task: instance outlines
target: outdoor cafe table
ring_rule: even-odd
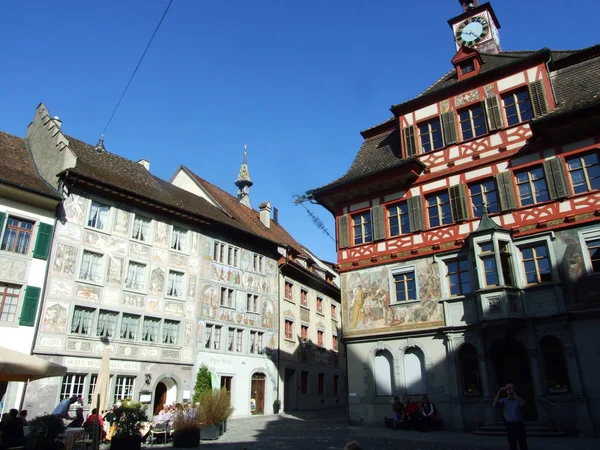
[[[59,435],[59,439],[63,442],[65,450],[72,450],[75,441],[84,438],[85,434],[85,428],[81,427],[74,427],[72,428],[67,428],[63,434]]]

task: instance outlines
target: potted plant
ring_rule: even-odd
[[[141,448],[141,430],[143,423],[149,420],[144,407],[140,402],[124,401],[119,408],[115,408],[114,412],[116,419],[116,430],[111,440],[111,450],[132,450]]]
[[[221,434],[227,431],[227,420],[231,415],[234,409],[230,406],[231,402],[230,397],[230,393],[223,387],[222,389],[215,392],[217,399],[217,410],[216,414],[221,425]]]
[[[28,422],[29,433],[27,437],[28,443],[28,448],[39,450],[57,450],[61,444],[57,441],[57,437],[64,432],[66,428],[61,417],[49,414],[37,417]]]
[[[273,410],[274,414],[278,414],[280,410],[281,402],[279,399],[276,399],[273,404]]]
[[[182,411],[177,413],[172,423],[173,435],[173,447],[186,448],[191,448],[196,447],[200,444],[201,434],[201,422],[199,413],[197,408],[193,408],[185,412]]]
[[[223,390],[205,391],[199,396],[200,404],[198,408],[199,417],[203,427],[201,430],[201,440],[217,440],[220,434],[221,424],[226,421],[231,414],[233,410],[230,406],[229,394],[224,388]]]

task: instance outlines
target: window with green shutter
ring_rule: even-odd
[[[449,189],[450,202],[452,217],[454,222],[464,221],[469,219],[467,196],[467,190],[465,184],[458,184],[460,185],[451,186]]]
[[[516,199],[514,191],[512,176],[511,171],[506,171],[495,175],[496,183],[498,190],[498,197],[501,211],[508,211],[513,210],[516,206]]]
[[[499,105],[498,96],[492,96],[484,100],[489,129],[491,131],[497,130],[503,127],[502,120]]]
[[[33,257],[38,259],[47,260],[50,250],[51,243],[52,239],[53,226],[48,224],[43,223],[39,223],[37,236],[36,243],[33,253]]]
[[[564,198],[569,195],[567,184],[565,171],[563,161],[559,158],[554,158],[544,162],[543,164],[550,198],[554,200]]]
[[[338,220],[338,249],[347,248],[349,245],[349,218],[348,213],[344,215],[339,217]]]
[[[371,213],[373,229],[373,240],[375,241],[382,240],[386,238],[385,215],[385,210],[383,205],[378,205],[371,208]]]
[[[529,84],[529,89],[530,93],[531,103],[533,107],[535,117],[538,117],[547,113],[548,109],[544,88],[542,80],[538,80]]]
[[[41,289],[37,287],[28,286],[25,291],[24,299],[20,317],[19,325],[24,326],[34,326],[35,322],[37,309],[41,291]]]
[[[422,199],[420,195],[416,195],[407,199],[410,229],[411,232],[420,231],[424,229],[424,217],[423,210]]]
[[[403,128],[403,139],[404,143],[405,157],[415,156],[417,152],[415,136],[415,130],[413,125]]]
[[[454,111],[448,111],[448,112],[441,114],[443,132],[445,145],[450,145],[458,142],[458,135],[456,125],[456,119]]]

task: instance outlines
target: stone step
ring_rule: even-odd
[[[547,431],[551,432],[553,431],[557,431],[555,427],[546,425],[537,425],[533,426],[526,426],[527,432],[542,432]],[[504,425],[493,426],[485,425],[479,427],[479,431],[496,431],[505,432],[505,429]]]

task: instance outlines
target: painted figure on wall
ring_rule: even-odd
[[[217,316],[217,312],[219,304],[219,297],[217,294],[217,289],[212,285],[204,285],[200,290],[200,296],[198,301],[197,310],[199,317],[201,317],[213,319]]]
[[[442,306],[437,302],[440,298],[440,280],[437,267],[428,260],[422,260],[417,263],[416,269],[418,296],[418,302],[394,304],[391,298],[391,279],[388,267],[374,268],[341,275],[347,279],[346,283],[347,289],[342,293],[348,300],[342,303],[346,305],[347,329],[351,331],[400,326],[405,327],[419,327],[428,322],[438,322],[443,320],[443,313]]]
[[[68,304],[49,301],[42,320],[42,326],[41,324],[42,331],[53,333],[58,333],[60,334],[65,333],[67,318],[67,314]]]
[[[262,327],[272,329],[273,327],[273,319],[274,315],[273,306],[270,301],[265,299],[262,303]]]
[[[61,243],[57,243],[56,252],[53,267],[53,272],[68,275],[74,275],[77,256],[77,248],[72,246]]]
[[[73,222],[75,223],[82,224],[84,219],[85,213],[85,199],[77,195],[69,195],[64,202],[64,210],[69,222]]]

